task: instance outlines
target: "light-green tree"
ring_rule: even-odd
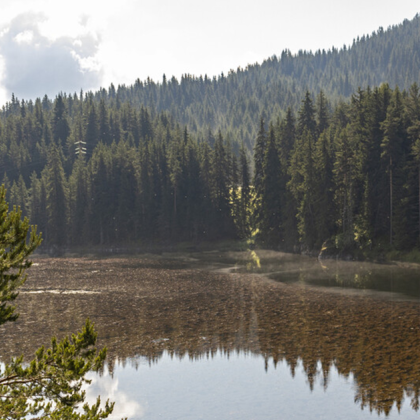
[[[38,349],[33,360],[24,362],[23,356],[15,358],[9,363],[0,367],[0,418],[4,420],[15,420],[29,418],[51,420],[65,419],[72,420],[97,420],[106,418],[112,413],[113,403],[106,402],[104,408],[100,408],[100,398],[91,406],[84,402],[85,398],[84,384],[89,383],[85,376],[88,371],[98,371],[103,365],[106,355],[106,349],[98,351],[95,346],[97,335],[88,319],[83,329],[78,333],[59,341],[52,337],[51,347]],[[1,185],[0,190],[0,325],[17,320],[16,308],[13,304],[18,295],[18,289],[26,280],[25,271],[32,263],[27,259],[41,242],[41,235],[37,235],[36,228],[30,226],[27,218],[22,219],[21,209],[15,207],[11,212],[5,198],[5,188]]]

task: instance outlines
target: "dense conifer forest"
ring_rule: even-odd
[[[138,110],[143,106],[160,112],[167,111],[182,125],[187,125],[189,131],[199,133],[201,138],[205,138],[209,129],[215,132],[220,130],[232,139],[238,153],[241,141],[252,151],[258,127],[256,119],[263,113],[268,121],[284,115],[289,106],[296,113],[300,106],[301,99],[307,90],[317,95],[322,89],[333,105],[344,99],[348,99],[359,87],[378,86],[383,83],[387,83],[393,88],[398,85],[400,89],[407,89],[415,82],[420,83],[420,16],[386,29],[381,28],[369,35],[357,37],[351,45],[327,50],[309,51],[300,51],[295,55],[286,50],[269,58],[260,64],[251,64],[244,68],[238,68],[217,77],[197,76],[186,74],[179,79],[163,76],[159,82],[149,79],[142,81],[136,80],[133,85],[112,85],[107,89],[101,89],[94,93],[94,100],[98,105],[102,99],[109,105],[118,107],[127,102]],[[11,105],[6,106],[5,113]]]
[[[212,79],[185,75],[180,82],[174,78],[157,83],[151,80],[79,94],[58,94],[54,100],[47,98],[25,101],[14,97],[3,107],[0,117],[0,168],[10,204],[19,206],[44,235],[44,245],[62,248],[69,246],[166,243],[246,238],[252,235],[265,246],[292,251],[332,250],[345,251],[380,249],[408,250],[420,245],[420,91],[416,83],[420,78],[420,17],[416,16],[412,21],[359,38],[350,47],[292,55],[287,51],[264,62]]]

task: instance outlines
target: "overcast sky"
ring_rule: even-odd
[[[162,75],[179,77],[185,73],[212,76],[260,61],[287,48],[296,53],[300,49],[313,50],[349,44],[359,35],[371,33],[378,28],[400,23],[406,18],[411,20],[420,9],[419,0],[317,0],[214,0],[210,2],[198,0],[120,0],[116,1],[82,0],[63,1],[53,0],[0,0],[0,105],[10,98],[12,91],[18,98],[31,99],[47,94],[52,97],[61,91],[72,93],[122,83],[131,84],[138,78],[144,80],[149,76],[157,81],[162,79]]]

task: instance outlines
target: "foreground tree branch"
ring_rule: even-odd
[[[106,349],[99,350],[95,348],[97,336],[92,323],[88,320],[81,331],[59,341],[53,336],[50,349],[42,347],[38,349],[33,360],[28,363],[23,360],[23,356],[14,359],[0,369],[0,419],[5,420],[25,419],[30,415],[32,419],[71,420],[94,420],[105,419],[112,413],[114,404],[107,401],[102,409],[100,398],[91,406],[85,402],[85,392],[82,386],[91,382],[84,377],[88,371],[98,371],[103,365],[106,355]],[[16,307],[11,304],[19,294],[17,290],[26,280],[25,271],[32,263],[27,259],[41,242],[41,236],[36,234],[36,227],[30,226],[27,217],[22,220],[20,208],[10,211],[5,199],[5,188],[1,185],[0,190],[0,325],[17,319]]]

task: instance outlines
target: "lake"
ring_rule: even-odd
[[[87,316],[94,321],[99,334],[98,345],[108,347],[107,363],[101,374],[90,374],[92,385],[87,389],[88,399],[92,401],[99,395],[116,402],[114,418],[125,416],[134,419],[350,419],[383,418],[409,420],[419,418],[420,376],[420,268],[414,265],[384,265],[354,262],[320,261],[312,258],[259,250],[246,252],[148,255],[106,258],[36,258],[17,302],[20,315],[18,322],[0,328],[2,339],[0,362],[22,353],[29,357],[38,346],[48,344],[51,335],[63,336],[81,328]]]

